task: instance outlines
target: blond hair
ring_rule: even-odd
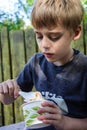
[[[83,18],[84,10],[80,0],[37,0],[32,11],[31,20],[32,24],[34,28],[41,28],[45,27],[49,29],[50,28],[56,27],[56,26],[60,24],[61,25],[65,28],[69,30],[74,30],[80,25]]]

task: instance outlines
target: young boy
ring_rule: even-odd
[[[39,48],[42,53],[38,53],[33,55],[32,57],[25,66],[23,70],[22,70],[17,78],[12,80],[8,80],[4,82],[0,83],[0,101],[5,104],[8,104],[13,102],[18,96],[18,91],[20,90],[28,92],[28,91],[32,91],[33,86],[35,86],[37,91],[40,91],[43,97],[48,100],[48,101],[43,103],[42,105],[43,107],[38,110],[38,113],[42,113],[46,112],[48,114],[40,116],[39,115],[38,119],[43,121],[43,123],[50,124],[50,126],[48,127],[42,128],[42,130],[87,130],[87,56],[83,55],[82,53],[75,49],[72,49],[70,45],[73,40],[78,40],[81,34],[81,24],[80,26],[83,16],[83,8],[81,4],[80,0],[37,0],[34,6],[32,13],[32,19],[31,19],[34,30],[36,34],[37,43]],[[49,100],[53,101],[54,102],[50,102]]]

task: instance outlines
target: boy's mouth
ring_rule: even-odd
[[[44,55],[48,58],[52,58],[54,54],[52,53],[44,53]]]

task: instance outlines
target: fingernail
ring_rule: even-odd
[[[14,96],[15,100],[18,96],[18,94],[15,94]]]

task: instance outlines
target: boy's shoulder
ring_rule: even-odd
[[[79,62],[85,64],[83,63],[87,64],[87,55],[83,54],[84,53],[79,52],[78,56],[77,54],[78,60]]]
[[[74,64],[79,67],[87,68],[87,55],[86,55],[79,51],[80,52],[76,55],[75,56],[74,60]]]

